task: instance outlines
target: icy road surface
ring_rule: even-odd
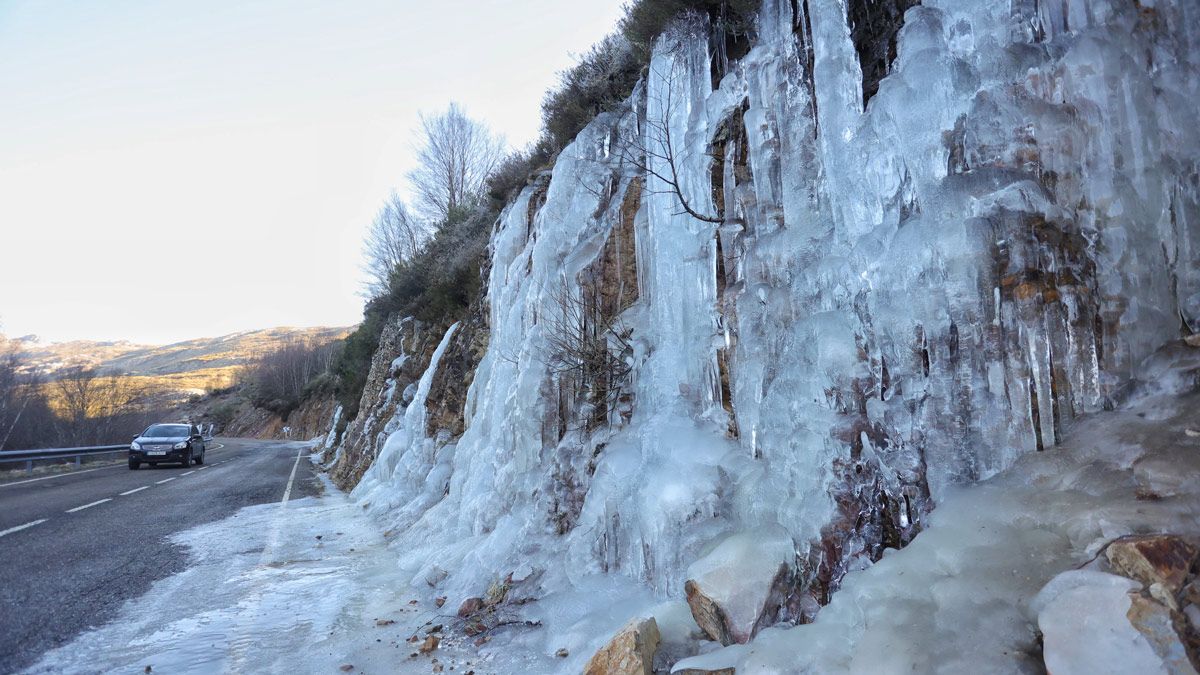
[[[130,471],[124,463],[32,478],[22,476],[0,484],[0,578],[6,580],[0,586],[0,672],[11,673],[26,668],[48,650],[59,647],[82,632],[113,619],[126,601],[147,592],[155,582],[188,567],[188,550],[171,540],[171,535],[207,522],[228,518],[243,506],[279,502],[290,481],[293,498],[314,494],[319,488],[306,462],[296,463],[303,444],[222,438],[209,446],[205,465],[185,468],[174,465]]]
[[[52,651],[26,673],[142,673],[148,665],[157,673],[338,673],[344,664],[356,665],[354,672],[430,672],[434,657],[462,674],[471,668],[452,660],[453,640],[432,656],[409,657],[418,647],[405,641],[412,630],[426,623],[436,610],[431,603],[409,604],[416,596],[394,583],[394,553],[386,549],[381,531],[332,486],[329,494],[245,507],[226,519],[204,524],[171,537],[173,542],[185,548],[190,562],[177,574],[156,582],[146,594],[126,604],[112,622]]]

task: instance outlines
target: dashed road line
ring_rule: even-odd
[[[100,500],[87,504],[67,510],[66,513],[72,513],[76,512],[111,501],[111,498],[106,498],[101,500]]]
[[[204,470],[210,467],[207,466],[203,466],[196,470]]]
[[[119,493],[119,496],[126,496],[147,489],[149,489],[150,485],[144,485],[146,486],[139,487],[125,492]]]
[[[0,532],[0,537],[1,537],[38,525],[47,521],[47,519],[40,519],[28,523],[4,530]]]
[[[189,475],[196,472],[194,471],[196,470],[191,470],[181,474],[180,473],[180,477]]]
[[[160,481],[156,481],[155,485],[156,484],[160,485],[177,479],[177,477],[172,477]]]

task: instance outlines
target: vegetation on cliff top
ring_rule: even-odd
[[[364,319],[333,363],[338,401],[344,409],[343,421],[356,417],[372,359],[387,321],[394,316],[413,316],[441,329],[464,317],[483,292],[482,273],[492,226],[503,208],[536,173],[552,166],[554,158],[596,115],[619,108],[629,98],[648,66],[654,41],[675,18],[688,11],[706,16],[713,29],[714,51],[723,55],[745,51],[760,0],[635,0],[627,5],[617,30],[587,51],[575,66],[561,73],[558,85],[544,96],[542,104],[543,135],[530,147],[499,159],[498,143],[485,126],[470,119],[454,104],[443,115],[424,117],[418,133],[419,167],[409,178],[429,227],[414,228],[408,213],[394,220],[406,229],[396,237],[410,242],[413,229],[432,233],[417,246],[397,247],[405,252],[390,259],[371,247],[370,239],[388,241],[387,224],[376,221],[368,238],[367,257],[372,260],[372,296],[364,308]],[[457,163],[455,171],[446,171],[446,144],[463,150],[468,160]],[[404,213],[393,205],[380,213]],[[461,178],[446,182],[447,175]]]

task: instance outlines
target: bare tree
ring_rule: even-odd
[[[26,369],[19,346],[0,337],[0,451],[14,446],[9,445],[10,440],[23,447],[31,448],[49,442],[52,436],[48,422],[51,416],[41,389],[38,373]]]
[[[632,353],[632,329],[623,324],[618,315],[611,315],[604,311],[597,296],[585,292],[573,293],[564,285],[550,291],[552,309],[548,316],[542,316],[543,330],[547,343],[547,364],[552,372],[561,378],[568,378],[579,388],[593,408],[588,421],[594,424],[607,420],[618,404],[631,368],[627,356]]]
[[[387,291],[392,273],[402,263],[413,258],[421,249],[432,234],[428,225],[411,214],[399,195],[393,192],[386,201],[372,222],[364,240],[363,251],[364,259],[363,270],[369,276],[364,288],[368,297],[378,297]]]
[[[328,372],[337,353],[341,346],[342,342],[316,343],[300,339],[296,339],[285,343],[260,357],[256,363],[249,367],[248,378],[251,388],[251,398],[256,405],[286,416],[304,397],[306,387],[319,376]]]
[[[140,411],[142,392],[130,379],[115,373],[103,373],[94,368],[75,366],[65,369],[56,375],[53,386],[59,416],[64,426],[62,437],[64,442],[70,445],[82,445],[87,443],[115,440],[118,435],[117,429],[121,422],[130,418]]]
[[[647,113],[644,118],[639,118],[640,128],[620,150],[622,160],[631,164],[639,171],[658,180],[664,187],[647,189],[651,194],[671,194],[680,208],[679,213],[685,213],[701,221],[720,224],[734,222],[719,213],[713,214],[695,208],[680,183],[682,173],[680,139],[673,137],[671,119],[675,103],[673,94],[676,75],[676,66],[673,60],[670,71],[664,74],[656,70],[654,74],[663,81],[659,88],[667,93],[656,97],[654,107],[647,101]],[[708,160],[714,162],[723,161],[724,157],[715,157],[709,153]]]
[[[503,158],[505,146],[503,139],[493,134],[486,125],[468,117],[457,103],[452,102],[445,112],[432,116],[421,115],[421,127],[418,133],[417,166],[409,175],[418,209],[431,220],[442,222],[465,207],[469,207],[481,194],[488,176]]]

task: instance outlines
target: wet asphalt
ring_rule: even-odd
[[[0,673],[14,672],[33,664],[41,654],[65,643],[84,630],[111,620],[124,602],[145,593],[153,582],[186,568],[189,556],[185,548],[168,541],[170,534],[230,516],[242,507],[282,500],[294,465],[297,469],[289,498],[294,499],[319,493],[321,486],[306,455],[294,444],[246,439],[217,439],[209,444],[204,467],[168,465],[131,471],[124,464],[30,479],[18,478],[0,484]]]

